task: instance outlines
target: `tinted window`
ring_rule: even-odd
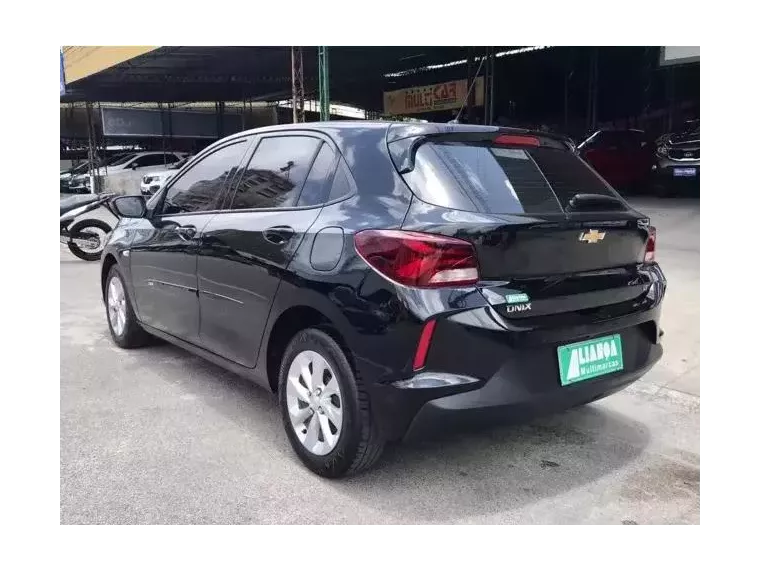
[[[265,137],[259,144],[238,185],[231,208],[238,209],[286,207],[295,205],[318,147],[322,142],[317,138],[300,136]]]
[[[304,184],[303,189],[298,200],[298,206],[313,206],[326,202],[330,188],[329,184],[332,178],[336,157],[334,152],[328,145],[323,143],[320,149]]]
[[[531,155],[547,180],[563,207],[578,193],[609,195],[615,195],[609,186],[590,168],[584,162],[573,155],[550,149],[538,148],[530,151]]]
[[[613,195],[608,186],[575,155],[566,151],[548,148],[510,148],[472,143],[427,143],[416,152],[414,170],[404,176],[413,191],[423,201],[436,205],[455,209],[493,213],[560,213],[576,193]]]
[[[138,167],[143,167],[156,166],[160,165],[162,166],[166,163],[175,162],[176,158],[172,155],[154,154],[147,155],[137,158],[135,161]]]
[[[218,208],[218,201],[223,192],[226,179],[233,174],[239,165],[246,147],[242,140],[221,148],[197,162],[172,183],[167,191],[162,210],[163,215],[171,214],[212,210]]]
[[[336,200],[352,192],[352,188],[350,180],[350,174],[342,159],[338,166],[338,168],[333,179],[331,190],[327,201],[331,201]]]
[[[125,154],[123,155],[119,155],[115,156],[108,160],[105,164],[108,166],[117,166],[122,165],[130,160],[134,158],[135,154]]]

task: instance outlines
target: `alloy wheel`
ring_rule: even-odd
[[[290,366],[287,377],[286,400],[292,428],[302,445],[310,452],[316,455],[327,455],[335,448],[341,435],[343,419],[343,400],[339,384],[334,371],[325,358],[315,351],[303,351],[296,356]]]

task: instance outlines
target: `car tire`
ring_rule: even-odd
[[[353,370],[343,350],[330,335],[322,330],[311,328],[300,331],[290,342],[282,359],[279,372],[278,394],[283,423],[291,445],[301,461],[316,474],[328,478],[337,478],[369,469],[379,458],[385,445],[372,419],[367,391],[360,377]],[[317,398],[321,384],[324,395],[336,391],[333,381],[337,383],[339,400],[333,393],[324,408],[318,407],[320,401],[308,403],[305,393],[309,394],[308,398]],[[323,383],[315,377],[304,378],[304,374],[293,371],[303,370],[303,363],[309,361],[307,368],[309,375],[321,365],[326,371],[322,376]],[[290,412],[295,408],[299,414],[312,414],[304,423],[294,424],[301,419]],[[338,402],[340,406],[341,425],[337,426],[333,421]],[[319,429],[317,439],[311,438],[312,428]],[[324,431],[325,427],[331,431],[329,435]],[[338,440],[330,442],[330,437]],[[317,362],[321,358],[325,363]],[[296,399],[298,407],[294,408]]]
[[[85,232],[89,228],[96,228],[104,232],[106,235],[112,231],[111,225],[101,220],[92,219],[81,221],[73,225],[70,231],[70,239],[67,245],[72,254],[85,261],[95,261],[99,260],[102,254],[104,243],[100,243],[100,250],[92,253],[86,251],[80,248],[78,244],[73,241],[81,232]]]
[[[108,325],[113,340],[119,347],[127,349],[140,347],[149,343],[151,337],[140,325],[133,310],[124,279],[118,265],[114,264],[109,271],[104,291],[104,300]]]

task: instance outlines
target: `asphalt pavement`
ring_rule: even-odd
[[[665,357],[650,373],[629,388],[600,402],[524,425],[456,435],[446,440],[391,446],[371,472],[337,482],[320,479],[301,465],[289,447],[273,395],[225,371],[166,343],[127,352],[111,343],[99,291],[99,264],[80,261],[61,246],[61,520],[62,524],[357,523],[395,524],[462,523],[591,523],[614,524],[698,523],[700,498],[699,301],[699,201],[643,199],[633,201],[658,227],[657,257],[669,281],[663,316]]]

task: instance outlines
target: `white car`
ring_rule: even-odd
[[[155,151],[147,151],[143,152],[126,153],[117,160],[100,169],[104,179],[104,191],[125,194],[133,194],[137,193],[143,174],[160,166],[166,166],[175,164],[185,158],[187,153]],[[83,185],[89,185],[89,176],[81,176]]]
[[[160,170],[147,173],[142,177],[140,187],[141,193],[145,196],[151,196],[157,192],[174,174],[192,158],[192,156],[186,156],[186,157],[170,166],[165,170]]]

